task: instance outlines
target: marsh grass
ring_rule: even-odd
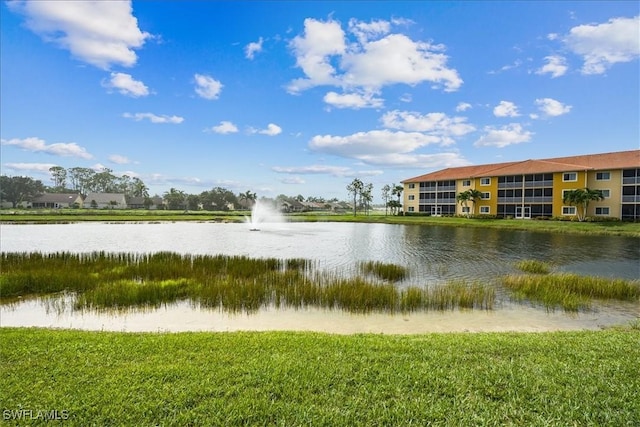
[[[206,255],[191,256],[167,252],[148,254],[132,254],[96,252],[88,254],[53,253],[2,253],[1,258],[3,267],[0,277],[0,296],[6,301],[21,296],[35,296],[63,292],[75,294],[74,309],[104,310],[155,307],[186,300],[197,306],[234,312],[253,312],[269,306],[301,308],[315,307],[365,313],[374,311],[389,312],[403,312],[423,310],[449,310],[457,308],[471,308],[492,309],[495,297],[494,287],[458,281],[431,288],[398,288],[391,283],[379,283],[358,275],[351,277],[333,272],[319,271],[315,263],[304,259],[249,258],[244,256]],[[398,278],[407,271],[390,264],[370,263],[377,277]]]
[[[603,300],[610,299],[628,301],[637,301],[640,297],[640,282],[621,279],[615,279],[562,273],[564,274],[532,275],[512,275],[503,277],[501,283],[506,287],[514,291],[517,299],[528,299],[535,302],[540,302],[548,309],[554,309],[560,307],[567,311],[573,312],[590,308],[592,299]]]
[[[527,273],[538,274],[549,274],[552,269],[552,264],[548,262],[536,260],[522,260],[516,263],[516,268],[522,271]]]
[[[406,267],[395,264],[376,261],[359,262],[359,268],[362,273],[367,274],[371,274],[381,279],[393,282],[400,281],[406,278],[408,274],[408,270]]]

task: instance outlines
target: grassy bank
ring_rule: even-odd
[[[288,425],[365,426],[393,425],[494,426],[510,425],[525,426],[635,426],[640,424],[640,378],[636,361],[640,360],[640,331],[628,329],[587,332],[524,334],[433,334],[417,336],[392,336],[370,335],[340,336],[312,333],[222,333],[143,334],[0,328],[0,374],[3,379],[0,396],[4,418],[29,415],[28,422],[7,421],[11,424],[44,425],[48,422],[33,417],[55,414],[66,419],[63,425],[178,425]]]
[[[438,225],[445,226],[491,228],[542,232],[632,236],[640,238],[640,223],[614,221],[608,222],[582,222],[547,220],[484,219],[478,218],[414,216],[392,216],[376,212],[369,215],[361,214],[354,216],[350,213],[344,214],[312,213],[287,215],[287,220],[297,222],[348,222],[381,223],[415,225]],[[59,210],[0,210],[0,223],[65,223],[85,221],[105,221],[109,222],[128,221],[204,221],[227,222],[244,222],[247,211],[214,212],[208,211],[180,211],[114,210],[63,209]]]

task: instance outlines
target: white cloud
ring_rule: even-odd
[[[229,121],[221,121],[219,125],[213,127],[212,126],[211,131],[220,134],[238,133],[238,129],[236,125]]]
[[[411,94],[409,93],[405,93],[400,96],[399,100],[405,103],[409,103],[412,102],[413,98]]]
[[[314,86],[323,85],[337,85],[340,81],[335,77],[336,71],[330,62],[330,56],[343,54],[346,49],[345,34],[338,22],[334,21],[322,22],[308,17],[304,22],[304,36],[295,36],[290,45],[296,58],[296,65],[302,69],[307,78],[294,80],[289,86],[289,91],[295,93]]]
[[[468,103],[464,102],[461,102],[456,106],[455,111],[458,112],[463,112],[467,110],[472,108],[472,105]]]
[[[111,73],[109,81],[104,81],[103,86],[107,88],[116,89],[121,94],[133,97],[139,97],[148,96],[150,92],[147,86],[143,82],[134,80],[131,75],[124,73]]]
[[[290,46],[296,58],[296,65],[302,70],[306,77],[293,80],[288,87],[289,92],[296,93],[315,86],[328,85],[349,89],[358,88],[369,90],[377,90],[383,86],[397,84],[415,85],[426,82],[443,87],[445,91],[456,91],[463,83],[456,70],[447,67],[448,57],[442,53],[445,48],[441,45],[414,41],[402,34],[389,34],[390,24],[385,21],[374,21],[370,23],[363,23],[352,19],[349,23],[349,29],[357,39],[350,42],[340,24],[332,20],[324,22],[309,18],[305,22],[304,34],[295,37]]]
[[[266,129],[256,130],[258,129],[250,129],[249,132],[252,133],[257,133],[266,135],[271,136],[275,136],[281,133],[282,131],[281,127],[272,123],[269,123]]]
[[[131,163],[130,159],[124,156],[116,154],[115,154],[108,156],[108,160],[112,162],[113,163],[121,165],[123,164],[127,164]]]
[[[151,113],[137,113],[133,114],[129,113],[124,113],[122,117],[127,118],[137,121],[148,120],[152,123],[164,123],[179,124],[183,122],[185,118],[177,116],[158,115]]]
[[[0,141],[2,145],[18,147],[26,151],[35,152],[42,152],[51,155],[69,157],[76,157],[86,159],[90,159],[94,157],[86,151],[86,149],[75,143],[56,143],[47,145],[45,141],[36,137],[28,137],[30,138],[18,139],[16,138],[8,140],[2,139]]]
[[[568,68],[566,64],[566,60],[564,57],[557,55],[553,55],[545,57],[546,64],[536,71],[536,74],[550,74],[552,78],[563,76],[567,72]]]
[[[484,129],[485,135],[481,136],[474,144],[476,146],[494,146],[500,148],[510,145],[531,141],[530,140],[533,134],[532,132],[524,130],[520,124],[514,123],[498,128],[491,126],[486,126]]]
[[[217,99],[219,96],[223,86],[220,82],[209,76],[199,74],[195,74],[194,77],[196,85],[195,91],[200,97],[211,100]]]
[[[515,60],[512,64],[508,64],[503,66],[497,71],[489,71],[489,74],[497,74],[501,73],[505,71],[509,71],[509,70],[518,68],[522,65],[522,61],[520,60]]]
[[[475,127],[467,123],[465,117],[450,117],[443,113],[430,113],[422,115],[418,113],[412,112],[394,110],[386,113],[382,116],[381,120],[384,126],[388,128],[410,131],[424,132],[432,136],[439,138],[439,142],[443,145],[452,144],[454,138],[463,136],[471,132],[475,131]]]
[[[250,60],[254,59],[256,53],[258,53],[262,51],[263,39],[261,36],[257,42],[252,42],[246,45],[245,48],[245,57]]]
[[[535,102],[541,112],[546,116],[554,117],[569,113],[573,106],[563,104],[556,100],[549,98],[543,98],[541,99],[536,99]]]
[[[427,168],[443,168],[463,166],[471,164],[456,152],[449,153],[417,154],[393,153],[376,156],[364,156],[361,160],[369,164],[389,167],[418,168],[422,169]]]
[[[133,15],[131,1],[29,1],[17,0],[8,3],[9,8],[25,16],[27,27],[48,42],[52,42],[70,51],[73,56],[82,61],[103,69],[109,69],[113,64],[129,67],[135,65],[137,58],[134,49],[140,48],[151,35],[139,29],[137,20]]]
[[[513,103],[508,101],[501,101],[493,110],[494,115],[497,117],[515,117],[519,116],[518,110],[517,106]]]
[[[440,52],[444,49],[441,45],[434,45],[424,42],[416,42],[401,34],[390,34],[382,39],[368,42],[362,46],[362,50],[349,52],[342,59],[341,63],[345,71],[342,81],[348,85],[378,88],[382,86],[401,83],[412,85],[428,82],[444,86],[444,91],[456,91],[462,84],[462,80],[458,75],[457,71],[446,67],[448,57]]]
[[[365,176],[375,176],[384,173],[380,170],[361,170],[357,171],[351,168],[347,167],[324,165],[309,165],[311,166],[288,167],[276,166],[271,168],[273,171],[278,173],[308,175],[328,175],[336,177]]]
[[[294,176],[290,177],[287,177],[280,180],[282,183],[286,184],[301,185],[306,183],[306,181],[300,177]]]
[[[374,93],[351,93],[341,94],[331,91],[324,96],[324,102],[336,108],[350,108],[354,109],[367,108],[379,108],[383,106],[384,101],[380,98],[376,98]]]
[[[563,40],[572,52],[583,57],[583,61],[582,74],[602,74],[614,64],[632,61],[640,57],[640,15],[633,18],[622,17],[610,19],[607,23],[582,25],[573,27]]]
[[[297,174],[326,174],[336,176],[342,176],[347,173],[352,169],[345,167],[332,166],[322,165],[309,165],[311,166],[291,167],[286,167],[278,166],[272,167],[272,170],[278,173]]]
[[[369,39],[380,37],[389,33],[391,28],[390,22],[382,20],[372,21],[368,23],[363,22],[353,18],[351,18],[348,24],[349,31],[357,37],[359,44],[365,44]]]
[[[433,144],[441,143],[441,138],[417,132],[395,132],[387,130],[376,130],[367,132],[360,132],[346,136],[317,135],[313,137],[308,144],[311,150],[341,157],[357,159],[367,164],[384,165],[397,165],[394,159],[399,155],[411,153],[420,148]]]
[[[49,169],[58,165],[51,163],[4,163],[4,169],[19,172],[50,173]]]

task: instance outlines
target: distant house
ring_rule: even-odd
[[[280,204],[280,208],[281,212],[289,213],[294,212],[300,212],[304,211],[305,207],[302,203],[294,199],[290,199],[286,200],[282,200]]]
[[[126,202],[125,195],[121,193],[89,193],[84,200],[84,208],[94,208],[101,209],[105,208],[114,209],[124,209],[128,207]]]
[[[155,210],[164,209],[164,202],[162,198],[157,196],[148,198],[144,197],[131,197],[128,203],[128,209],[144,209]],[[146,202],[145,204],[145,200],[149,200]]]
[[[77,207],[82,207],[83,203],[82,196],[78,193],[47,193],[34,197],[31,201],[31,208],[48,208],[55,209]]]
[[[305,212],[306,211],[320,211],[327,210],[326,203],[310,202],[300,202],[303,204]]]

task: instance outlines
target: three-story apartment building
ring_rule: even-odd
[[[562,203],[566,191],[584,188],[601,191],[605,200],[590,202],[586,216],[614,217],[625,220],[640,220],[640,150],[629,151],[544,159],[449,168],[422,175],[402,181],[404,188],[404,211],[436,215],[460,215],[471,213],[501,217],[526,218],[575,216],[577,207]],[[481,199],[465,206],[457,202],[457,194],[473,188],[481,193]]]

